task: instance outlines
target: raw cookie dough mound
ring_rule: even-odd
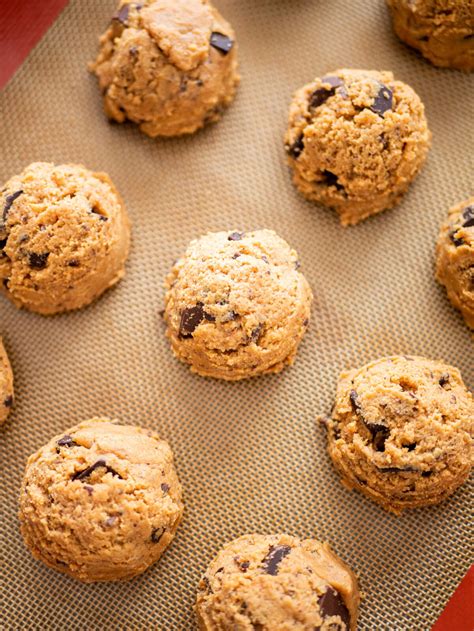
[[[204,631],[249,631],[257,629],[261,631],[307,631],[322,630],[347,631],[356,629],[359,595],[356,578],[349,568],[333,553],[327,544],[322,544],[313,539],[302,540],[283,534],[279,535],[245,535],[226,545],[211,563],[199,584],[196,608],[200,628]]]
[[[279,372],[285,365],[293,363],[298,346],[308,325],[312,298],[311,290],[304,276],[298,271],[299,265],[296,252],[271,230],[259,230],[254,232],[228,232],[210,233],[191,243],[183,258],[176,263],[167,280],[165,319],[168,326],[167,334],[175,354],[181,361],[191,365],[191,369],[201,375],[229,380],[236,380],[271,372]]]
[[[394,206],[405,192],[425,161],[430,144],[431,136],[424,113],[424,106],[414,90],[404,83],[395,80],[391,72],[383,72],[341,69],[316,79],[296,92],[289,113],[289,124],[285,138],[285,145],[295,185],[306,198],[336,210],[343,225],[353,225],[367,217]]]
[[[182,515],[181,487],[174,468],[172,452],[168,444],[152,432],[136,427],[116,424],[107,420],[94,419],[80,424],[55,437],[28,460],[20,496],[20,511],[21,529],[24,539],[34,556],[50,567],[85,582],[126,580],[142,573],[159,558],[173,539]]]
[[[474,0],[387,0],[392,14],[394,30],[402,41],[420,51],[424,57],[437,66],[454,68],[466,71],[474,71]]]
[[[21,174],[11,178],[4,186],[0,196],[0,290],[17,306],[45,315],[50,315],[84,307],[121,279],[124,274],[124,265],[129,252],[130,230],[126,210],[119,194],[106,173],[94,173],[79,165],[55,165],[47,163],[32,163]]]
[[[192,133],[210,122],[217,121],[233,99],[239,79],[237,68],[237,56],[234,32],[229,24],[207,0],[147,0],[139,3],[121,3],[108,29],[100,40],[100,52],[91,69],[97,76],[104,96],[104,109],[109,118],[121,123],[128,119],[139,125],[141,131],[150,136],[173,136]]]
[[[457,369],[443,363],[419,357],[394,356],[375,361],[359,369],[344,373],[340,376],[332,418],[327,421],[329,453],[346,486],[357,489],[388,510],[398,514],[404,509],[439,503],[453,493],[468,477],[473,459],[472,438],[473,434],[474,404],[473,398],[466,388]]]
[[[13,375],[10,363],[6,351],[0,337],[0,425],[5,422],[13,405]]]
[[[448,296],[453,306],[460,310],[468,326],[474,330],[474,196],[450,209],[448,216],[441,228],[437,246],[437,259],[436,278],[446,288]]]

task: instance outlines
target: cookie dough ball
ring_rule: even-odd
[[[211,563],[199,585],[196,608],[200,628],[204,631],[250,631],[255,628],[264,631],[312,631],[316,629],[347,631],[356,629],[359,595],[356,578],[349,568],[333,553],[327,544],[322,544],[314,539],[300,540],[294,537],[283,534],[279,535],[245,535],[226,545]]]
[[[151,137],[190,134],[207,124],[218,120],[224,109],[233,99],[239,79],[237,68],[237,56],[234,32],[229,24],[207,0],[149,0],[139,3],[121,3],[108,29],[100,40],[100,52],[91,69],[97,76],[104,96],[104,109],[109,118],[120,123],[129,120],[139,125],[140,130]]]
[[[34,556],[50,567],[85,582],[126,580],[142,573],[159,558],[173,539],[182,515],[181,487],[174,468],[172,452],[168,444],[151,431],[106,420],[93,419],[80,424],[55,437],[28,460],[21,491],[20,502],[21,529],[24,539]]]
[[[453,207],[449,212],[448,217],[441,227],[436,250],[437,257],[436,278],[446,288],[448,296],[453,306],[460,310],[468,326],[474,330],[474,197],[471,198]]]
[[[437,66],[454,68],[466,71],[474,71],[474,0],[387,0],[392,14],[394,29],[400,39],[410,46],[419,50],[423,56]]]
[[[300,271],[296,252],[271,230],[259,230],[254,232],[228,232],[210,233],[191,243],[184,256],[174,266],[167,280],[166,306],[164,316],[168,327],[167,332],[175,355],[182,361],[190,365],[193,371],[203,376],[234,380],[282,370],[285,365],[293,363],[298,346],[308,325],[312,298],[311,288]]]
[[[457,369],[443,363],[419,357],[396,356],[377,360],[359,369],[344,373],[340,377],[332,418],[327,421],[329,453],[346,486],[359,490],[388,510],[398,514],[404,509],[439,503],[453,493],[468,477],[473,459],[472,438],[473,434],[474,404],[473,397],[466,388]]]
[[[341,69],[316,79],[296,92],[289,113],[289,125],[284,139],[295,186],[305,197],[337,211],[343,225],[351,225],[397,204],[424,163],[429,149],[431,136],[425,117],[423,104],[412,88],[401,81],[395,80],[391,72],[383,72]]]
[[[0,267],[0,290],[17,306],[45,315],[51,315],[83,307],[87,305],[122,278],[129,249],[130,233],[129,223],[122,199],[108,176],[103,173],[94,173],[79,165],[55,165],[47,163],[32,163],[21,174],[11,178],[4,186],[0,196]]]
[[[13,404],[13,375],[10,363],[6,351],[0,337],[0,425],[4,423],[9,414]]]

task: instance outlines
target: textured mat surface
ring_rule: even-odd
[[[131,126],[110,126],[103,115],[96,82],[86,71],[86,63],[95,57],[98,37],[114,8],[114,0],[75,0],[69,5],[1,95],[0,179],[4,181],[31,161],[78,162],[109,173],[126,200],[133,223],[134,242],[125,281],[83,312],[48,319],[18,311],[3,298],[0,302],[0,330],[12,360],[16,378],[16,404],[12,416],[0,432],[2,599],[3,625],[17,629],[126,629],[193,630],[192,605],[198,578],[220,545],[243,533],[284,531],[303,537],[314,536],[331,542],[335,550],[358,572],[365,595],[360,616],[360,630],[429,630],[467,569],[472,552],[468,536],[472,496],[467,484],[446,504],[395,518],[341,486],[325,451],[325,434],[315,421],[316,414],[330,410],[339,371],[387,354],[408,353],[443,359],[460,367],[468,387],[474,387],[473,343],[464,324],[433,279],[433,248],[439,225],[449,206],[469,195],[472,185],[474,132],[469,120],[474,94],[473,77],[433,68],[395,39],[383,0],[218,0],[216,4],[233,24],[240,43],[242,82],[236,101],[220,123],[191,138],[161,142],[148,139]],[[49,570],[31,558],[18,533],[16,501],[26,457],[62,429],[98,414],[157,429],[173,446],[186,500],[185,520],[166,556],[143,576],[126,584],[83,585]],[[272,227],[297,249],[316,298],[312,321],[294,367],[278,375],[235,385],[196,378],[172,357],[159,314],[163,304],[163,277],[191,239],[210,230],[257,228]],[[292,91],[317,75],[343,66],[392,70],[397,77],[413,85],[425,102],[434,144],[425,169],[399,207],[351,229],[342,229],[333,213],[312,206],[298,197],[290,182],[281,141]]]

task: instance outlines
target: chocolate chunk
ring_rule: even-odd
[[[241,240],[244,236],[245,233],[233,232],[228,236],[228,240],[231,241],[236,241]]]
[[[123,479],[118,472],[117,473],[114,469],[107,465],[105,459],[100,459],[94,463],[94,464],[82,471],[79,471],[74,474],[71,479],[74,481],[77,480],[82,480],[88,477],[97,469],[102,467],[106,469],[106,472]]]
[[[152,530],[151,537],[151,541],[154,543],[158,543],[166,530],[163,528],[155,528]]]
[[[98,216],[98,218],[102,221],[108,221],[108,217],[103,214],[95,205],[93,208],[92,206],[91,213],[92,213]]]
[[[74,440],[70,435],[65,435],[56,442],[58,446],[70,448],[70,447],[77,446],[77,444]]]
[[[385,449],[385,442],[390,435],[390,430],[385,426],[380,424],[374,423],[363,422],[372,435],[372,438],[375,450],[383,452]]]
[[[301,135],[296,139],[294,143],[288,146],[287,146],[286,150],[289,155],[295,159],[297,159],[304,149],[304,138],[303,134],[299,134]]]
[[[234,260],[240,257],[242,255],[238,252],[237,252],[233,254],[232,259],[234,259]]]
[[[40,270],[44,269],[47,265],[48,258],[50,253],[48,252],[43,253],[39,253],[30,252],[28,255],[28,263],[31,268],[35,269]]]
[[[401,445],[405,448],[410,452],[415,450],[417,445],[417,443],[409,443],[411,444],[407,444]]]
[[[199,302],[196,306],[187,308],[182,312],[181,317],[179,331],[179,336],[182,338],[187,338],[192,337],[192,334],[205,317],[203,306],[203,303]]]
[[[250,562],[248,561],[244,561],[240,563],[240,567],[241,571],[245,573],[249,567],[250,566]]]
[[[258,341],[259,338],[261,334],[263,328],[263,324],[259,323],[261,324],[258,325],[252,330],[251,335],[251,341],[255,342]]]
[[[355,390],[351,390],[349,396],[351,404],[352,407],[354,412],[359,415],[361,414],[361,408],[357,393]]]
[[[89,495],[90,496],[92,496],[93,492],[94,492],[94,488],[92,486],[88,485],[84,485],[83,487]]]
[[[389,473],[408,472],[414,472],[419,470],[415,468],[410,466],[406,466],[404,467],[377,467],[378,470],[383,473]]]
[[[7,243],[7,239],[0,239],[0,251],[4,249]]]
[[[322,82],[330,85],[329,88],[322,86],[313,92],[310,97],[309,103],[309,107],[314,109],[320,106],[328,99],[335,94],[337,88],[343,85],[343,81],[339,77],[333,76],[322,77]]]
[[[338,178],[339,177],[332,172],[327,170],[322,171],[322,175],[325,179],[328,186],[335,186],[337,190],[342,191],[340,190],[344,190],[344,186],[339,182]]]
[[[213,593],[213,591],[211,587],[209,579],[205,576],[203,576],[202,579],[202,584],[203,584],[206,591],[209,594]]]
[[[7,408],[11,408],[13,404],[13,397],[11,394],[4,399],[4,406]]]
[[[205,320],[209,321],[210,322],[214,322],[216,321],[216,317],[213,315],[206,312],[204,312],[204,316]]]
[[[393,94],[391,90],[385,85],[381,84],[379,91],[372,104],[370,108],[372,111],[382,117],[383,117],[385,112],[392,109],[393,101]]]
[[[279,545],[275,546],[270,546],[269,552],[263,561],[263,568],[266,573],[274,576],[278,574],[278,567],[284,558],[289,555],[291,551],[291,547],[287,545]]]
[[[23,190],[19,190],[6,197],[5,201],[5,205],[3,210],[2,221],[3,225],[5,223],[7,219],[8,213],[15,200],[23,193]]]
[[[423,471],[421,474],[422,477],[429,477],[431,476],[433,472],[428,470],[429,471]]]
[[[451,232],[450,232],[449,236],[451,240],[456,247],[459,247],[463,245],[465,243],[464,242],[462,238],[458,238],[455,236],[457,232],[458,229],[456,229]]]
[[[127,23],[128,18],[130,9],[130,3],[127,3],[120,7],[120,8],[117,13],[113,16],[113,19],[120,21],[119,22],[125,26]]]
[[[466,228],[474,226],[474,205],[470,205],[464,209],[462,214],[463,222],[462,227]]]
[[[340,593],[332,587],[328,587],[324,593],[318,599],[320,614],[323,620],[338,615],[348,630],[350,627],[350,615],[347,607]]]
[[[227,36],[221,33],[217,32],[211,32],[210,45],[212,46],[224,55],[227,55],[231,50],[233,46],[234,41]]]
[[[162,483],[161,486],[161,488],[164,494],[167,494],[170,488],[170,486],[166,483]]]
[[[450,377],[451,376],[447,373],[445,373],[440,377],[439,381],[439,385],[442,387],[449,383]]]
[[[72,259],[68,262],[68,266],[76,268],[80,266],[80,264],[78,260],[76,259]]]

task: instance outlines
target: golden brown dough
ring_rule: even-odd
[[[14,401],[13,380],[13,375],[10,363],[1,338],[0,339],[0,425],[4,423],[10,412]]]

